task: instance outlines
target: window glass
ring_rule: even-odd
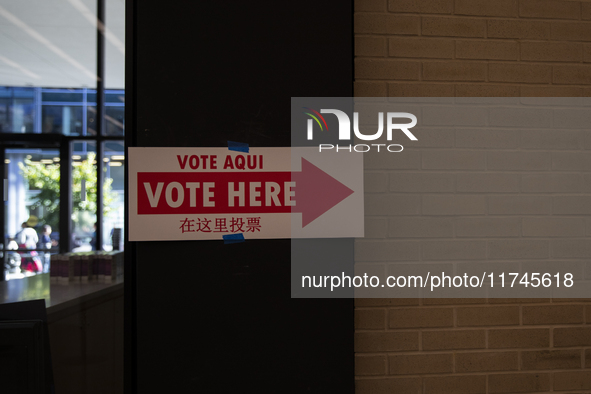
[[[103,144],[104,157],[103,160],[103,167],[105,183],[103,190],[103,248],[106,250],[121,250],[123,246],[122,235],[124,224],[124,203],[125,199],[124,190],[124,178],[125,174],[124,155],[124,142],[112,141]]]
[[[45,102],[83,102],[83,92],[43,92],[42,95],[42,100]]]
[[[71,249],[75,252],[89,251],[96,250],[96,222],[97,218],[96,213],[97,205],[97,171],[96,142],[79,141],[72,143],[72,164],[71,168],[72,174],[72,182],[71,186],[72,198],[72,221],[71,226],[72,230]]]
[[[82,135],[83,125],[83,109],[81,106],[57,105],[44,105],[42,109],[42,129],[43,133],[54,133],[75,136]]]
[[[5,149],[4,176],[10,181],[4,208],[5,212],[4,225],[5,236],[4,243],[7,249],[4,263],[8,270],[7,274],[10,279],[19,278],[49,271],[50,263],[50,255],[57,252],[60,239],[59,227],[60,215],[60,164],[59,151],[55,149]]]

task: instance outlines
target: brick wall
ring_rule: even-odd
[[[591,151],[588,136],[581,132],[491,132],[452,128],[429,135],[421,147],[410,148],[395,159],[366,155],[366,238],[356,243],[356,262],[377,266],[418,261],[477,261],[502,264],[561,260],[568,264],[586,264],[591,254]],[[591,95],[591,48],[591,2],[549,0],[355,0],[355,95],[373,97],[473,96],[574,97]],[[587,300],[513,299],[360,299],[356,300],[356,393],[502,393],[591,392],[591,305]]]

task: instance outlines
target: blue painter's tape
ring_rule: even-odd
[[[228,148],[229,150],[242,152],[249,153],[249,146],[247,143],[243,143],[231,141],[228,141]]]
[[[237,233],[239,234],[233,234],[223,235],[223,239],[225,244],[227,244],[243,242],[245,241],[245,239],[242,233]]]

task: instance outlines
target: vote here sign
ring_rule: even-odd
[[[247,152],[232,151],[226,148],[128,148],[130,241],[220,239],[229,234],[241,234],[246,238],[302,238],[363,237],[363,154],[356,152],[318,152],[318,148],[287,148],[252,148]]]

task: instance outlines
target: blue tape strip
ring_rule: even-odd
[[[245,241],[245,239],[242,233],[237,233],[239,234],[233,234],[223,235],[223,239],[225,244],[229,244],[243,242]]]
[[[228,148],[229,150],[242,152],[249,153],[249,146],[247,143],[243,143],[231,141],[228,141]]]

